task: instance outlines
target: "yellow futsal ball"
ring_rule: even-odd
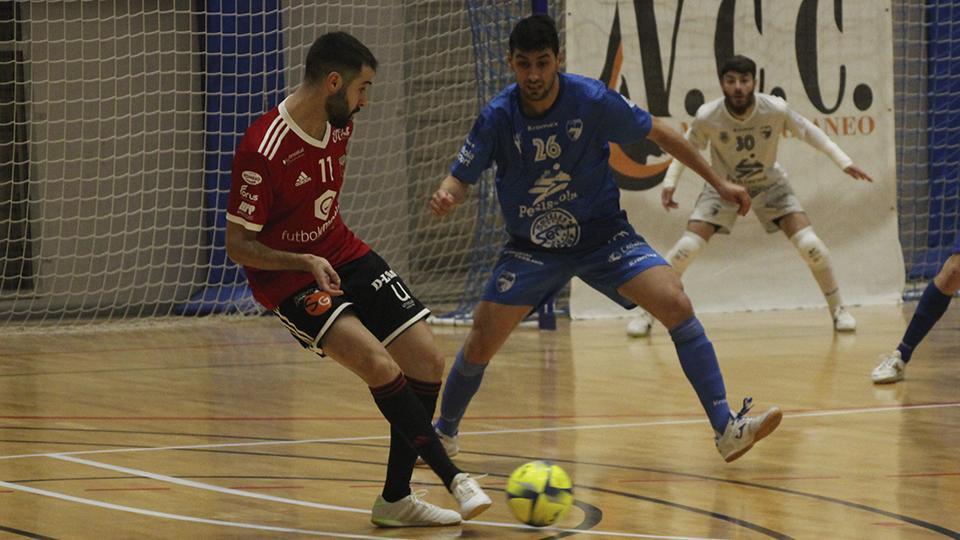
[[[531,461],[517,468],[510,476],[506,490],[508,506],[517,519],[527,524],[540,527],[553,524],[565,514],[573,503],[572,484],[570,478],[564,470],[556,465],[541,461]]]

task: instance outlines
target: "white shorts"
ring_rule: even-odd
[[[790,214],[804,211],[793,191],[786,179],[780,179],[766,189],[757,193],[751,193],[751,206],[753,212],[761,223],[767,233],[773,233],[780,230],[775,221],[780,218]],[[729,234],[737,218],[738,205],[722,199],[716,190],[710,185],[706,184],[697,201],[694,210],[689,219],[706,222],[714,225],[719,228],[717,232],[724,234]]]

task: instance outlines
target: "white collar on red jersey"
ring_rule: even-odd
[[[294,121],[290,115],[285,105],[286,100],[290,98],[285,98],[278,106],[279,112],[282,118],[299,137],[309,144],[319,148],[324,149],[329,142],[332,128],[329,122],[326,123],[323,139],[317,139],[308,134],[298,125]]]

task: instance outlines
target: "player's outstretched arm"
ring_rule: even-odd
[[[227,226],[226,244],[228,256],[238,264],[264,270],[296,270],[312,273],[321,289],[334,297],[343,294],[340,288],[340,278],[334,269],[326,259],[315,255],[289,252],[277,250],[268,247],[257,240],[257,232],[247,229],[240,224],[228,221]]]
[[[446,215],[465,200],[469,191],[469,186],[452,175],[447,175],[441,183],[438,189],[432,196],[430,202],[430,207],[433,214],[438,217],[442,217]]]
[[[750,208],[750,198],[747,192],[743,187],[721,178],[710,166],[695,148],[678,132],[667,125],[662,121],[654,117],[648,138],[656,143],[665,151],[701,176],[717,190],[718,194],[725,199],[739,205],[738,213],[745,216]]]
[[[685,167],[679,160],[674,159],[669,166],[662,183],[661,200],[662,206],[668,211],[679,207],[678,203],[673,198],[680,177]]]

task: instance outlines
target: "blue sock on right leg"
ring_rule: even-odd
[[[457,354],[456,359],[449,373],[444,386],[440,411],[440,416],[436,423],[436,428],[445,435],[453,436],[458,433],[460,423],[470,402],[480,386],[487,364],[474,364],[465,360],[462,348]]]
[[[914,350],[945,312],[950,304],[952,297],[941,292],[932,280],[925,289],[901,342],[896,349],[901,352],[901,358],[905,363],[909,361]]]

